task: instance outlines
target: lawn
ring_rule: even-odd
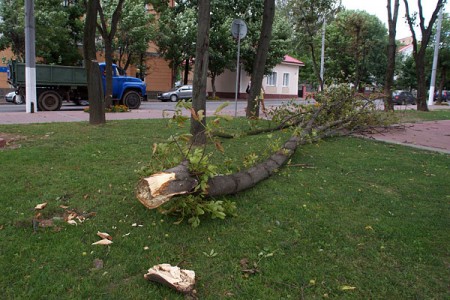
[[[138,171],[151,160],[152,144],[166,140],[174,132],[161,120],[110,121],[104,126],[91,126],[85,123],[70,123],[0,126],[0,132],[21,135],[20,148],[0,151],[0,201],[2,209],[0,216],[0,291],[3,299],[182,299],[181,295],[161,285],[145,281],[143,276],[151,266],[161,263],[170,263],[196,272],[199,299],[444,299],[448,298],[450,235],[450,188],[448,184],[450,156],[357,138],[336,138],[301,147],[286,167],[251,190],[223,198],[237,203],[238,216],[223,220],[202,219],[199,228],[193,228],[185,222],[175,226],[176,218],[148,210],[134,198],[134,188],[139,179]],[[261,156],[266,152],[268,136],[263,135],[224,141],[227,157],[235,157],[240,161],[253,151]],[[44,202],[48,203],[40,218],[48,220],[48,227],[33,226],[34,206]],[[62,221],[68,210],[86,215],[86,221],[75,226]],[[114,238],[111,246],[94,246],[97,231],[107,232]],[[215,160],[220,163],[226,159],[217,154]],[[272,134],[272,139],[286,133]],[[240,127],[245,127],[246,122],[241,120]]]

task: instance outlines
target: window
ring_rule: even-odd
[[[288,87],[289,85],[289,73],[283,73],[283,87]]]
[[[267,76],[267,85],[270,86],[276,86],[277,78],[277,73],[275,72],[273,72],[268,75]]]

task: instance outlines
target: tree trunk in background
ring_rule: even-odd
[[[189,68],[189,59],[186,59],[185,62],[184,78],[184,85],[187,85],[188,84]]]
[[[420,55],[422,51],[419,51],[419,56],[418,54],[415,58],[416,63],[417,91],[417,110],[422,111],[429,111],[427,103],[427,89],[426,85],[425,64],[425,51],[423,51],[423,54],[424,55]]]
[[[112,42],[109,38],[109,36],[105,38],[103,38],[103,39],[105,46],[105,78],[106,82],[105,87],[105,92],[104,97],[105,101],[105,107],[110,108],[113,104],[113,81],[112,74],[113,70],[112,65],[112,57],[113,53],[112,48]]]
[[[384,92],[385,97],[384,102],[384,111],[394,111],[394,107],[392,99],[392,89],[394,78],[395,67],[396,47],[396,27],[398,16],[399,4],[399,0],[394,0],[394,6],[393,4],[394,11],[392,12],[391,0],[387,0],[388,20],[389,35],[388,37],[387,60],[388,58],[387,65]]]
[[[210,0],[198,0],[198,29],[196,47],[195,66],[195,70],[193,82],[193,95],[192,104],[194,112],[197,116],[192,113],[191,116],[191,127],[190,132],[192,135],[192,140],[195,145],[202,145],[206,143],[205,127],[206,125],[206,115],[201,121],[197,118],[199,110],[203,110],[204,114],[206,111],[206,98],[207,78],[209,55],[208,56],[209,40],[210,18]]]
[[[259,103],[256,97],[261,93],[262,82],[264,75],[264,71],[269,48],[272,32],[272,28],[275,12],[275,0],[264,0],[264,8],[262,24],[260,37],[259,39],[257,52],[253,67],[253,72],[251,76],[251,83],[250,92],[247,99],[247,107],[246,114],[247,118],[255,118],[259,117]]]
[[[105,106],[108,107],[112,106],[113,85],[112,72],[112,63],[113,55],[112,42],[115,36],[116,31],[118,23],[121,17],[124,0],[119,0],[109,23],[109,31],[108,28],[108,23],[104,15],[103,10],[100,4],[98,6],[98,10],[100,18],[101,25],[96,25],[101,34],[104,41],[105,51],[105,70],[106,74],[105,95]]]
[[[446,80],[446,71],[447,71],[445,67],[442,67],[441,70],[441,79],[439,85],[438,92],[437,103],[440,104],[442,103],[442,91],[443,91]],[[447,101],[449,101],[448,98]]]
[[[211,94],[213,101],[216,96],[216,88],[215,84],[216,80],[216,75],[212,75],[211,78],[212,94],[212,96]]]
[[[405,16],[407,20],[413,39],[413,55],[416,65],[417,93],[417,110],[424,111],[428,111],[426,82],[425,69],[425,59],[426,49],[429,43],[431,37],[433,26],[437,18],[439,11],[446,0],[437,0],[436,6],[430,19],[428,25],[426,24],[423,15],[421,0],[418,0],[418,4],[419,12],[417,13],[410,14],[408,0],[403,0],[406,12]],[[418,22],[419,25],[422,39],[420,43],[418,41],[414,29]]]
[[[84,62],[87,74],[89,102],[89,122],[94,125],[99,124],[103,124],[106,122],[104,105],[103,91],[99,69],[96,60],[96,49],[95,44],[97,15],[99,3],[99,0],[88,0],[86,7],[86,13],[83,43],[83,48]]]

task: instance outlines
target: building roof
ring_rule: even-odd
[[[288,55],[285,55],[282,63],[291,64],[302,66],[304,66],[304,63],[303,62],[296,59]]]

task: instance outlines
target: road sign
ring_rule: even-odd
[[[234,38],[239,39],[237,38],[242,39],[246,36],[247,32],[247,26],[245,22],[243,20],[239,19],[234,19],[232,23],[231,30],[231,32]]]

